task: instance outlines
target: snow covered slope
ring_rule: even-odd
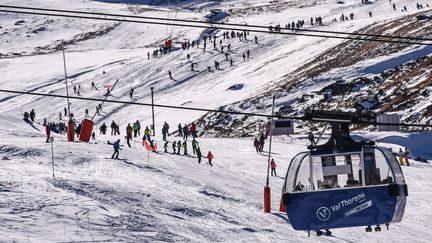
[[[256,155],[250,138],[221,138],[206,136],[199,138],[203,154],[210,150],[215,154],[214,168],[205,163],[198,164],[195,157],[158,153],[146,154],[138,138],[121,152],[121,160],[111,160],[112,146],[105,144],[117,138],[99,135],[91,144],[66,142],[64,135],[55,135],[54,150],[56,177],[52,179],[50,144],[45,143],[43,121],[58,122],[58,115],[67,103],[62,99],[0,93],[0,155],[3,173],[0,182],[0,213],[3,225],[0,229],[0,241],[65,242],[87,241],[134,242],[323,242],[427,242],[431,237],[429,222],[432,218],[428,207],[431,203],[430,180],[432,170],[428,164],[413,162],[414,166],[404,169],[410,190],[405,217],[401,224],[392,225],[389,232],[366,234],[362,228],[336,230],[333,238],[307,238],[306,232],[294,232],[284,216],[276,211],[267,215],[262,213],[262,199],[267,157]],[[219,46],[214,51],[211,42],[203,52],[202,39],[208,30],[57,18],[1,13],[0,18],[0,88],[65,95],[65,88],[60,39],[65,39],[69,88],[81,86],[83,97],[105,98],[103,86],[120,80],[109,99],[129,101],[129,89],[135,88],[134,101],[150,104],[150,88],[155,87],[155,103],[191,107],[236,109],[246,111],[270,112],[271,90],[278,90],[277,109],[286,114],[297,114],[307,107],[321,101],[322,89],[335,83],[335,76],[349,82],[361,76],[370,78],[401,64],[400,73],[393,72],[383,79],[388,86],[384,91],[391,101],[400,93],[391,93],[398,74],[406,74],[410,87],[429,82],[428,70],[429,56],[412,65],[408,61],[430,54],[430,49],[415,46],[353,43],[335,39],[257,34],[259,44],[254,44],[252,32],[245,41],[234,38],[223,40],[224,51],[231,44],[229,55],[234,65],[230,66]],[[211,16],[210,9],[220,9],[230,14],[222,21],[268,25],[284,24],[301,19],[306,19],[305,28],[342,31],[366,31],[427,36],[431,27],[426,23],[414,23],[417,12],[428,14],[431,9],[415,10],[415,1],[396,1],[397,11],[386,1],[373,1],[371,5],[352,0],[340,5],[334,1],[311,0],[263,1],[178,1],[160,6],[157,1],[142,1],[148,4],[115,4],[105,1],[3,0],[2,4],[43,7],[204,20]],[[156,108],[156,140],[161,149],[160,128],[165,120],[171,125],[171,132],[180,124],[189,124],[205,115],[200,124],[200,133],[229,137],[252,136],[257,134],[257,120],[249,117],[228,117],[196,111],[186,111]],[[278,177],[271,178],[273,209],[278,209],[284,174],[291,158],[297,153],[306,149],[306,139],[300,135],[292,138],[276,138],[273,156],[278,164]],[[120,125],[122,136],[127,124],[139,120],[144,127],[151,123],[151,108],[105,103],[102,114],[95,117],[96,129],[105,121],[108,125],[113,120]],[[408,146],[416,155],[427,156],[432,154],[426,146],[431,134],[363,134],[390,147]],[[72,99],[71,109],[77,122],[83,119],[86,107],[93,114],[98,103]],[[176,44],[172,52],[157,58],[147,58],[170,34]],[[414,101],[415,105],[402,110],[408,116],[429,109],[429,96]],[[381,85],[369,83],[365,87],[349,95],[349,101],[363,101],[364,92],[376,93]],[[21,120],[22,113],[32,109],[36,110],[36,124],[30,125]],[[201,47],[181,50],[179,42],[201,40]],[[354,20],[331,23],[331,19],[354,12]],[[322,16],[326,26],[310,26],[309,18]],[[222,70],[214,70],[214,61],[220,61]],[[244,61],[242,56],[249,49],[252,55]],[[325,104],[331,107],[337,102],[337,97]],[[423,92],[431,87],[421,87],[414,92]],[[219,42],[222,38],[222,32],[215,32]],[[99,90],[91,90],[91,82],[95,83]],[[343,109],[351,109],[353,104],[348,102]],[[407,13],[399,11],[404,5],[408,7]],[[431,115],[425,114],[421,121],[427,121]],[[173,81],[168,76],[168,69],[173,73]],[[191,62],[195,63],[195,71],[191,71]]]

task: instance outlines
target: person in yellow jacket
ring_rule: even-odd
[[[398,157],[400,165],[404,165],[404,154],[401,148],[400,149],[398,155]]]
[[[147,138],[148,141],[151,141],[151,136],[150,138],[151,132],[151,131],[148,127],[147,125],[146,128],[144,132],[144,134]]]

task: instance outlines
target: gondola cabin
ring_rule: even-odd
[[[393,153],[386,148],[375,146],[370,142],[356,142],[349,136],[348,125],[338,118],[336,122],[332,122],[332,113],[326,114],[321,111],[317,114],[329,116],[328,120],[332,126],[332,135],[329,141],[322,145],[309,146],[309,151],[300,153],[293,158],[287,172],[283,192],[283,200],[290,223],[295,230],[317,231],[318,236],[325,230],[327,235],[332,234],[329,229],[360,226],[367,226],[366,232],[373,231],[371,226],[375,226],[375,231],[381,231],[380,225],[387,225],[391,223],[400,222],[404,214],[407,192],[407,188],[401,168]],[[350,117],[350,121],[357,115],[349,112],[346,117]]]

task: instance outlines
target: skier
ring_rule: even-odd
[[[183,132],[182,127],[180,122],[178,125],[178,135],[179,137],[183,137]]]
[[[147,125],[146,128],[144,132],[144,134],[149,142],[151,141],[151,131],[148,127]]]
[[[257,154],[261,154],[260,145],[260,143],[256,137],[255,136],[254,142],[254,146],[256,150]]]
[[[134,88],[131,88],[129,92],[130,98],[133,99]]]
[[[65,106],[64,111],[64,116],[67,116],[67,108]]]
[[[101,125],[100,130],[100,134],[104,134],[105,136],[107,127],[105,123],[105,122]]]
[[[371,18],[372,16],[372,12],[370,10],[369,15]]]
[[[409,159],[409,152],[407,147],[405,147],[404,155],[404,159],[407,166],[410,166]]]
[[[137,132],[138,136],[140,136],[140,132],[141,126],[139,120],[138,120],[134,123],[136,124]]]
[[[233,61],[234,60],[230,59],[230,66],[233,66]]]
[[[273,158],[271,160],[271,175],[273,176],[277,176],[276,171],[276,164]]]
[[[76,127],[76,133],[78,139],[80,136],[81,127],[82,127],[81,123],[77,125],[79,126]]]
[[[170,70],[168,72],[170,80],[171,79],[173,79],[172,76],[172,74]]]
[[[310,141],[312,146],[314,146],[316,144],[314,138],[314,134],[310,131],[309,130],[308,137],[309,141]]]
[[[112,131],[111,129],[111,136],[115,136],[116,134],[117,124],[113,121],[115,120],[113,120],[110,127],[111,127]]]
[[[187,61],[191,60],[190,59],[190,54],[188,52],[187,57]]]
[[[255,44],[258,44],[258,39],[256,35],[254,39],[255,39]]]
[[[199,147],[197,147],[196,149],[196,153],[198,160],[199,165],[201,163],[201,159],[202,155]]]
[[[51,129],[49,125],[44,126],[46,127],[46,135],[47,139],[46,137],[46,143],[47,143],[51,142],[49,141],[51,132]]]
[[[184,149],[184,155],[188,155],[187,150],[187,141],[185,140],[182,144],[182,145]]]
[[[137,137],[137,125],[135,121],[132,126],[133,133],[135,138]]]
[[[248,48],[247,53],[247,59],[250,59],[250,50]]]
[[[264,134],[261,134],[259,141],[260,142],[260,146],[259,149],[261,153],[263,150],[264,145],[265,143],[265,139]]]
[[[186,140],[187,140],[189,133],[189,131],[186,123],[183,128],[183,139]]]
[[[95,140],[95,132],[92,132],[92,140]]]
[[[177,153],[179,156],[180,152],[180,148],[182,147],[180,139],[177,143]]]
[[[120,139],[119,139],[113,144],[114,152],[112,156],[112,159],[118,159],[119,154],[119,150],[121,150],[120,145]]]
[[[167,152],[168,144],[169,143],[167,140],[164,144],[164,152],[167,153],[168,151]]]
[[[246,57],[245,53],[244,52],[243,55],[243,59],[245,63]]]
[[[30,118],[33,123],[35,119],[35,112],[33,108],[30,113]]]
[[[126,128],[126,133],[127,143],[130,148],[131,148],[130,141],[132,138],[132,132],[133,130],[131,125],[130,124],[129,122]]]
[[[166,141],[167,131],[165,126],[163,126],[162,129],[163,141]]]
[[[198,137],[197,136],[196,131],[196,124],[193,122],[192,121],[190,132],[191,132],[191,136],[194,138]]]
[[[214,157],[212,153],[210,152],[212,151],[208,151],[207,158],[210,165],[213,166],[213,164],[211,163]]]
[[[176,143],[175,140],[172,144],[173,152],[174,155],[176,152]]]
[[[191,71],[194,71],[194,64],[195,63],[191,62]]]
[[[398,153],[398,157],[400,165],[404,165],[404,154],[402,150],[402,149],[401,147]]]
[[[96,87],[94,82],[92,80],[91,85],[91,89],[99,90],[96,88],[98,87]]]
[[[88,112],[89,113],[88,109],[86,107],[85,112],[85,117],[88,117],[89,116]]]
[[[193,154],[195,155],[197,148],[199,144],[199,142],[194,139],[196,138],[193,138],[192,143]]]
[[[62,114],[63,113],[59,112],[59,120],[62,120]]]

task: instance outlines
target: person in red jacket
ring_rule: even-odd
[[[48,124],[46,126],[46,137],[47,135],[46,143],[47,143],[51,142],[49,141],[51,132],[51,130]]]
[[[272,176],[277,176],[276,171],[276,164],[273,158],[272,159],[270,165],[271,163],[271,174]],[[273,174],[274,172],[274,175]]]
[[[214,157],[212,153],[210,152],[212,151],[209,151],[207,157],[210,165],[213,166],[211,162]]]

